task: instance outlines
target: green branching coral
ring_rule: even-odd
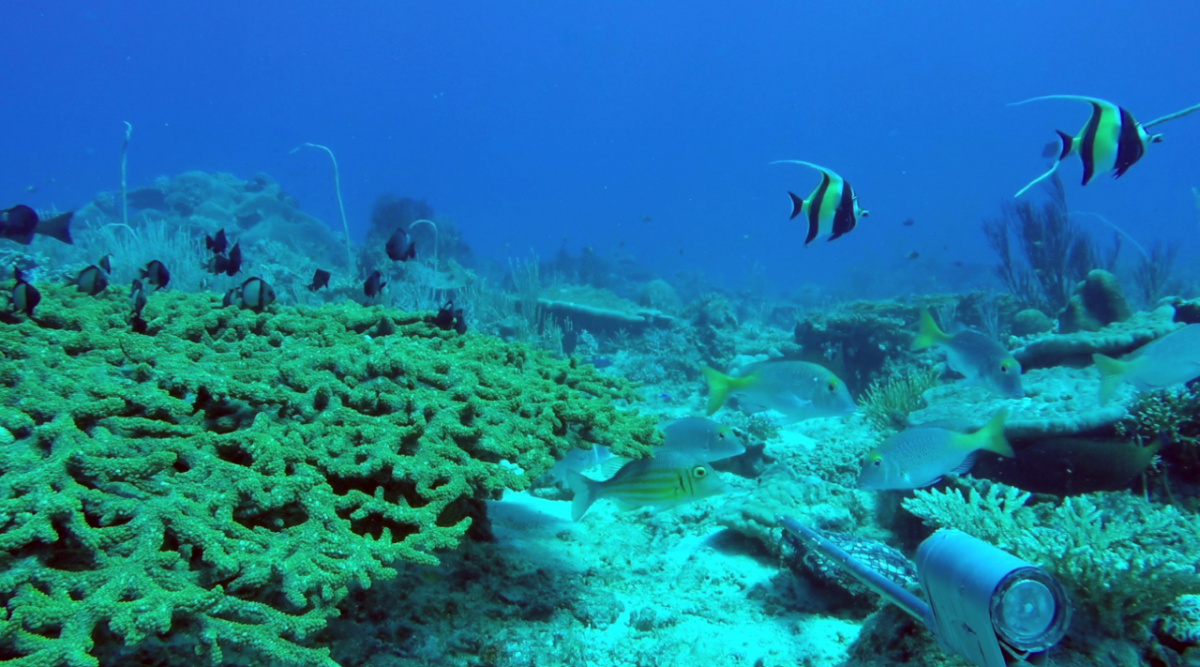
[[[902,505],[932,526],[958,529],[992,543],[1030,561],[1047,567],[1064,584],[1081,619],[1094,625],[1086,630],[1137,639],[1180,594],[1200,594],[1200,520],[1169,506],[1157,506],[1126,493],[1092,494],[1064,499],[1061,503],[1027,505],[1029,494],[995,483],[981,493],[973,489],[965,497],[960,490],[920,490]]]
[[[613,399],[636,400],[628,384],[523,347],[472,334],[458,336],[427,326],[418,316],[363,307],[281,308],[263,315],[220,306],[212,295],[155,294],[146,310],[151,336],[127,333],[125,296],[107,292],[94,300],[66,287],[45,286],[36,321],[0,325],[0,658],[11,665],[194,664],[201,658],[215,664],[333,665],[316,636],[352,588],[395,576],[394,562],[437,563],[433,551],[455,547],[486,500],[508,489],[523,489],[575,443],[603,443],[624,456],[643,456],[657,440],[652,421],[615,409]]]
[[[1155,442],[1160,435],[1165,437],[1169,442],[1188,446],[1193,449],[1200,444],[1200,388],[1177,387],[1141,393],[1130,410],[1129,417],[1117,425],[1119,435],[1127,435],[1135,438],[1144,444]]]
[[[882,432],[900,430],[906,427],[910,413],[926,406],[922,395],[937,384],[938,374],[933,368],[922,368],[886,379],[875,380],[868,388],[860,401],[859,410],[873,427]]]

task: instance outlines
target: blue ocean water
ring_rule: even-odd
[[[477,254],[487,257],[550,256],[562,245],[605,253],[623,247],[660,272],[701,269],[716,282],[735,284],[756,270],[783,292],[807,283],[833,283],[852,265],[887,274],[915,252],[932,266],[961,262],[979,275],[991,261],[977,222],[1046,166],[1039,154],[1057,127],[1073,134],[1088,116],[1084,104],[1061,101],[1006,108],[1006,103],[1046,94],[1081,94],[1114,100],[1145,121],[1200,101],[1194,41],[1200,6],[1173,0],[965,3],[948,0],[917,3],[681,2],[330,3],[301,0],[88,3],[15,0],[0,8],[6,34],[0,81],[5,160],[0,161],[0,200],[62,209],[80,206],[100,190],[115,190],[123,120],[135,125],[129,160],[130,187],[191,169],[274,176],[309,212],[338,227],[328,163],[317,153],[288,154],[301,141],[330,145],[340,161],[347,212],[355,233],[364,231],[373,200],[384,191],[427,200],[440,215],[452,216]],[[1101,177],[1082,189],[1075,158],[1062,169],[1072,208],[1103,214],[1141,242],[1195,239],[1195,210],[1189,188],[1200,184],[1200,117],[1163,125],[1166,140],[1117,183]],[[788,221],[787,189],[807,193],[817,176],[799,167],[767,165],[775,159],[803,159],[830,167],[852,181],[871,217],[842,241],[803,248],[803,228]]]
[[[1059,168],[1072,217],[1054,209],[1041,231],[1080,226],[1103,249],[1117,225],[1130,241],[1110,275],[1101,257],[1044,256],[1004,290],[980,225],[1048,166],[1043,146],[1083,125],[1089,108],[1077,101],[1012,102],[1061,93],[1107,98],[1147,121],[1200,103],[1195,40],[1200,4],[1179,2],[879,2],[412,2],[7,0],[1,7],[0,277],[0,471],[0,663],[427,665],[815,665],[934,664],[955,651],[782,534],[782,513],[816,529],[900,586],[946,582],[949,566],[917,574],[909,560],[937,527],[979,533],[949,565],[1004,561],[1000,546],[1059,579],[1079,621],[1059,649],[1104,664],[1184,664],[1200,647],[1200,391],[1197,386],[1200,113],[1153,128],[1165,136],[1117,182],[1101,172],[1084,188],[1077,156]],[[415,257],[366,246],[345,263],[330,162],[307,141],[336,153],[351,237],[377,245],[402,222],[370,223],[380,195],[427,200],[440,242],[455,228],[473,253],[416,242]],[[846,177],[871,215],[841,239],[808,245],[786,194],[811,192],[818,173],[777,159],[816,162]],[[41,236],[22,246],[9,205],[75,212],[75,245]],[[127,183],[147,205],[125,224],[115,203],[126,122],[132,125]],[[1170,276],[1130,248],[1163,242],[1182,252]],[[322,237],[275,187],[336,233]],[[217,228],[230,230],[229,250],[200,246]],[[993,611],[993,590],[982,586],[975,610]],[[1044,242],[1014,231],[1027,258]],[[1012,616],[1054,606],[1035,596]],[[297,242],[304,228],[326,248]]]

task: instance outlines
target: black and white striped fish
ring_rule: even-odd
[[[1151,134],[1124,108],[1097,98],[1069,95],[1049,95],[1026,100],[1008,105],[1015,106],[1034,101],[1058,99],[1082,101],[1091,104],[1092,112],[1088,120],[1074,137],[1056,129],[1061,144],[1054,165],[1044,174],[1020,190],[1015,196],[1019,197],[1037,183],[1051,175],[1062,161],[1073,154],[1078,154],[1083,164],[1082,185],[1087,185],[1096,173],[1111,170],[1114,178],[1118,178],[1143,157],[1148,144],[1161,142],[1161,134]]]
[[[806,246],[820,236],[829,236],[828,240],[832,241],[853,230],[856,226],[859,218],[868,216],[868,212],[859,206],[857,196],[848,182],[831,170],[808,162],[797,160],[778,160],[771,164],[787,163],[804,165],[821,172],[823,178],[806,199],[802,199],[794,193],[789,191],[793,207],[791,220],[803,213],[807,224]]]

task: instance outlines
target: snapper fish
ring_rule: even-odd
[[[964,329],[952,335],[941,330],[927,309],[923,309],[920,316],[919,329],[910,346],[910,350],[917,351],[933,346],[945,347],[949,366],[955,371],[965,376],[968,383],[984,386],[1006,398],[1023,398],[1024,394],[1021,378],[1021,365],[1003,345],[981,333],[970,329]]]
[[[665,509],[723,493],[725,486],[712,466],[684,453],[660,450],[652,457],[621,462],[621,467],[608,479],[601,481],[590,479],[575,471],[567,471],[567,483],[574,494],[571,510],[573,520],[578,521],[597,500],[604,498],[611,499],[624,511],[647,507]]]
[[[770,164],[778,164],[787,163],[807,166],[821,172],[822,179],[807,198],[801,198],[793,192],[788,192],[792,202],[791,220],[804,213],[807,225],[806,246],[819,236],[828,236],[828,240],[832,241],[851,231],[856,227],[858,219],[868,217],[869,213],[858,205],[858,198],[850,184],[833,171],[815,164],[798,160],[778,160]]]
[[[973,466],[979,450],[991,451],[1007,458],[1015,455],[1004,435],[1004,424],[1008,410],[1001,409],[980,431],[968,434],[944,428],[926,426],[907,429],[891,436],[868,455],[859,476],[859,488],[878,490],[902,490],[922,488],[935,484],[948,474],[966,474]]]
[[[706,366],[702,368],[709,390],[707,415],[716,413],[729,397],[736,395],[742,403],[757,406],[758,410],[775,410],[783,414],[789,422],[849,414],[855,411],[856,406],[845,385],[834,373],[817,364],[801,361],[770,361],[752,365],[744,375],[730,376]]]
[[[1117,360],[1102,354],[1093,354],[1093,360],[1101,374],[1099,397],[1102,404],[1110,400],[1123,382],[1128,382],[1141,392],[1184,384],[1200,376],[1200,324],[1189,324],[1147,344],[1135,351],[1124,360]]]
[[[745,452],[746,448],[729,427],[704,417],[685,417],[665,423],[660,427],[664,435],[664,440],[658,451],[674,451],[690,455],[703,462],[707,463],[737,456]]]

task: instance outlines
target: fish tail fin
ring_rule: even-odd
[[[952,337],[939,328],[928,309],[922,309],[918,323],[919,331],[910,344],[910,350],[915,351],[922,350],[934,345],[947,343]]]
[[[566,478],[568,486],[574,495],[572,502],[571,511],[572,520],[577,521],[581,519],[593,503],[598,499],[599,483],[589,480],[580,473],[576,471],[568,469],[566,473]]]
[[[718,411],[731,394],[736,390],[748,385],[753,376],[739,378],[726,375],[708,366],[702,366],[702,371],[708,386],[709,392],[706,415],[711,415]]]
[[[74,212],[67,212],[38,223],[35,229],[36,233],[56,239],[66,244],[73,245],[73,241],[70,231],[70,224],[73,218]]]
[[[790,191],[788,193],[792,203],[792,211],[789,219],[794,219],[803,211],[804,200],[794,193]]]
[[[1010,458],[1016,455],[1004,434],[1005,424],[1008,414],[1008,409],[1000,410],[978,431],[970,436],[978,449],[983,449]]]
[[[1115,394],[1126,374],[1128,369],[1128,363],[1097,353],[1092,358],[1101,375],[1099,398],[1101,404],[1107,403]]]
[[[1056,130],[1062,145],[1058,158],[1059,161],[1066,159],[1074,150],[1074,137],[1071,136],[1060,130]]]

